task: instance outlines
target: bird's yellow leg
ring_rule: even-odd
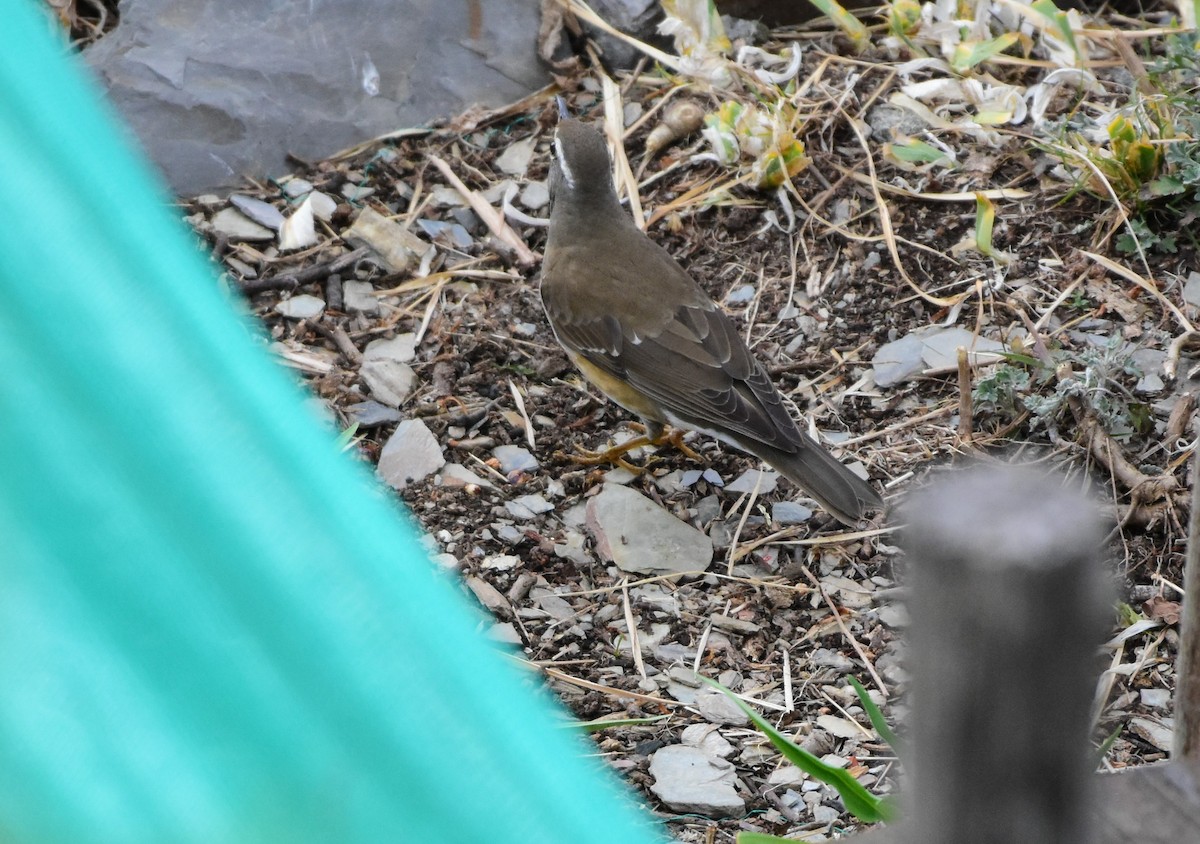
[[[638,448],[650,445],[656,446],[671,445],[692,460],[702,461],[702,456],[683,442],[684,430],[672,429],[668,432],[660,425],[649,426],[631,421],[630,427],[643,431],[643,435],[634,438],[605,450],[591,451],[575,446],[576,454],[570,455],[570,459],[578,463],[589,465],[609,464],[619,466],[635,473],[639,473],[643,470],[624,459],[625,455]]]
[[[657,439],[651,440],[651,443],[657,446],[668,444],[670,445],[690,459],[695,461],[704,462],[702,455],[694,450],[684,442],[684,437],[686,432],[680,429],[672,429],[661,434]]]

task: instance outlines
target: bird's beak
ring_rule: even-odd
[[[559,119],[564,120],[569,119],[570,115],[565,102],[562,96],[556,96],[556,100]]]

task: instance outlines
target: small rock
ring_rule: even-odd
[[[854,667],[854,663],[841,652],[826,648],[818,648],[811,653],[807,663],[812,667],[819,667],[830,668],[840,673],[850,672]]]
[[[363,354],[363,361],[359,370],[359,375],[370,390],[373,397],[381,403],[398,408],[411,392],[416,382],[416,373],[406,362],[415,358],[415,334],[405,333],[389,339],[377,339],[368,344]]]
[[[977,337],[969,330],[956,326],[928,326],[912,332],[904,337],[881,346],[872,360],[875,384],[881,387],[891,386],[928,370],[948,370],[957,366],[957,350],[960,346],[968,349],[971,360],[980,363],[997,361],[1005,350],[1004,344],[989,338]]]
[[[362,281],[346,281],[343,285],[343,291],[344,303],[346,311],[352,313],[362,313],[368,315],[375,315],[379,313],[381,308],[379,300],[373,295],[374,287],[370,282]]]
[[[503,570],[510,570],[517,567],[521,564],[521,558],[515,555],[491,555],[483,559],[482,563],[482,567],[486,569]]]
[[[711,616],[712,626],[716,629],[741,635],[752,635],[760,631],[760,626],[752,622],[746,621],[722,614],[716,613]]]
[[[531,211],[537,211],[547,206],[550,198],[547,184],[543,181],[528,182],[520,193],[518,199],[522,206]]]
[[[255,268],[231,255],[227,255],[222,259],[244,279],[254,279],[258,277],[258,273]]]
[[[484,607],[494,613],[507,613],[512,608],[507,599],[493,586],[487,581],[475,576],[466,577],[464,582]]]
[[[519,633],[511,622],[495,623],[486,633],[487,637],[493,641],[503,644],[520,646],[524,644]]]
[[[590,564],[593,560],[592,555],[585,549],[585,538],[582,534],[572,530],[564,530],[562,543],[554,543],[554,552],[557,557],[570,560],[579,565]]]
[[[512,176],[521,177],[525,175],[534,151],[536,140],[535,136],[512,142],[495,160],[496,166],[503,172]]]
[[[1168,709],[1170,706],[1171,693],[1168,689],[1158,688],[1152,688],[1150,689],[1140,689],[1140,695],[1141,703],[1145,706],[1153,708]]]
[[[475,486],[486,489],[495,489],[494,485],[488,480],[479,476],[461,464],[457,463],[447,463],[443,468],[441,474],[443,486],[455,488],[460,488],[470,486]]]
[[[328,222],[332,217],[337,207],[337,201],[320,191],[314,191],[310,194],[309,199],[314,216],[319,219]]]
[[[486,230],[486,227],[475,212],[470,208],[457,208],[452,210],[451,213],[457,223],[472,236],[480,234]]]
[[[621,466],[617,466],[605,472],[604,477],[605,482],[616,485],[628,485],[637,479],[639,475]]]
[[[461,250],[468,250],[476,243],[468,231],[460,224],[422,218],[416,221],[420,227],[434,242]]]
[[[698,724],[686,726],[680,736],[683,745],[697,748],[710,757],[721,758],[729,758],[735,751],[734,747],[720,732],[717,724]]]
[[[520,518],[531,518],[536,515],[548,512],[554,510],[554,505],[544,499],[541,495],[535,494],[529,494],[518,497],[507,503],[515,505],[529,515]]]
[[[725,492],[736,494],[751,493],[757,488],[759,494],[768,494],[774,491],[778,483],[779,475],[772,471],[753,470],[748,470],[724,487]]]
[[[726,298],[727,304],[741,304],[753,300],[755,296],[755,286],[748,284],[743,284],[730,291]]]
[[[561,622],[571,619],[579,613],[564,599],[543,586],[531,588],[529,597],[544,611],[557,621]]]
[[[379,339],[371,341],[364,350],[364,360],[390,360],[402,363],[410,362],[415,358],[416,336],[410,332],[406,332],[389,339]]]
[[[274,206],[258,199],[232,193],[229,198],[230,203],[247,217],[255,222],[272,230],[277,231],[283,226],[284,220],[282,213]]]
[[[461,569],[462,563],[454,554],[445,552],[432,555],[433,562],[443,569],[450,571],[456,571]]]
[[[402,490],[411,482],[421,480],[440,469],[446,463],[439,443],[421,420],[406,420],[399,425],[382,449],[377,469],[378,474],[384,481],[397,490]]]
[[[1138,348],[1133,350],[1132,355],[1133,362],[1142,374],[1134,388],[1135,392],[1146,394],[1161,392],[1165,386],[1161,376],[1168,352],[1160,349],[1148,348]]]
[[[772,520],[782,526],[804,523],[812,517],[813,511],[809,508],[796,502],[783,501],[772,504]]]
[[[910,623],[910,618],[904,606],[897,604],[888,604],[877,608],[876,614],[880,621],[889,628],[896,628],[907,627]]]
[[[352,203],[360,202],[374,194],[376,191],[374,187],[348,182],[343,184],[340,191],[343,197]]]
[[[663,475],[654,477],[653,481],[658,488],[663,492],[667,494],[672,494],[681,491],[684,487],[681,482],[683,474],[682,470],[673,470]]]
[[[786,765],[772,771],[768,776],[767,781],[770,785],[776,786],[785,785],[802,785],[807,777],[803,771],[792,765]]]
[[[606,483],[600,493],[589,500],[587,506],[587,523],[596,541],[596,548],[601,557],[614,563],[623,571],[641,573],[677,573],[706,570],[713,560],[713,545],[708,536],[681,521],[638,492],[621,486]]]
[[[866,738],[864,732],[854,723],[842,717],[826,714],[818,716],[816,720],[817,726],[835,736],[842,739],[857,738]]]
[[[697,748],[675,745],[659,749],[650,758],[649,773],[656,780],[650,789],[663,803],[675,812],[700,814],[710,817],[730,817],[745,814],[745,802],[735,791],[736,772],[733,765],[725,760],[709,757]]]
[[[521,542],[525,538],[524,534],[511,524],[495,525],[496,538],[510,545],[515,545]]]
[[[704,689],[697,694],[695,704],[701,715],[707,722],[732,726],[745,726],[751,722],[746,713],[724,694],[714,689]]]
[[[841,816],[841,812],[836,808],[822,804],[815,805],[812,811],[814,822],[824,825],[830,825],[836,823]]]
[[[311,319],[320,316],[325,308],[325,301],[315,296],[307,294],[300,294],[276,303],[274,310],[285,317],[293,319]]]
[[[354,223],[343,235],[344,240],[358,246],[364,246],[372,250],[390,272],[396,273],[403,272],[426,250],[426,245],[421,239],[396,222],[385,217],[370,207],[364,207],[359,213]]]
[[[431,190],[429,194],[430,198],[430,203],[436,207],[451,207],[464,206],[466,202],[460,193],[453,187],[442,185],[438,185]]]
[[[1193,307],[1200,308],[1200,272],[1195,271],[1191,271],[1184,285],[1182,294],[1185,302]]]
[[[522,447],[513,445],[501,445],[493,449],[492,455],[499,461],[501,472],[507,476],[517,472],[529,472],[535,470],[539,467],[539,463],[528,450]]]
[[[301,197],[313,191],[315,186],[310,182],[301,178],[293,177],[284,182],[281,186],[286,196],[293,199]]]
[[[907,135],[920,136],[929,128],[929,124],[920,116],[909,109],[889,103],[879,103],[869,110],[866,121],[872,130],[872,136],[876,141],[889,142],[893,140],[896,132]]]
[[[358,424],[360,428],[375,427],[382,424],[401,421],[403,417],[395,408],[388,407],[373,400],[369,400],[351,405],[347,408],[352,420]]]
[[[1158,749],[1163,751],[1170,752],[1173,744],[1173,729],[1170,723],[1164,723],[1156,719],[1141,717],[1132,717],[1129,722],[1129,730]]]
[[[251,220],[235,208],[225,208],[212,217],[211,224],[215,232],[226,237],[231,241],[239,242],[244,241],[272,241],[276,238],[274,231]]]
[[[398,408],[412,391],[416,381],[416,372],[406,364],[384,359],[364,359],[359,369],[359,375],[377,401],[386,405]]]
[[[714,494],[705,497],[697,501],[695,507],[695,519],[701,526],[721,517],[721,502],[719,497]]]

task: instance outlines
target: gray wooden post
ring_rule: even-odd
[[[911,668],[913,677],[913,773],[902,838],[912,844],[1090,844],[1092,752],[1089,747],[1089,710],[1097,667],[1096,648],[1102,642],[1109,584],[1101,558],[1102,524],[1093,502],[1055,477],[1030,470],[978,468],[943,475],[903,507],[902,544],[909,558]]]
[[[1200,448],[1197,448],[1193,463],[1191,508],[1185,566],[1184,588],[1185,594],[1177,662],[1177,676],[1174,706],[1174,736],[1172,760],[1178,762],[1187,761],[1193,764],[1200,764],[1200,481]]]

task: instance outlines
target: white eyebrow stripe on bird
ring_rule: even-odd
[[[576,181],[573,173],[568,163],[562,143],[559,137],[556,135],[553,142],[554,143],[555,153],[559,168],[567,187],[573,189],[576,185]]]

